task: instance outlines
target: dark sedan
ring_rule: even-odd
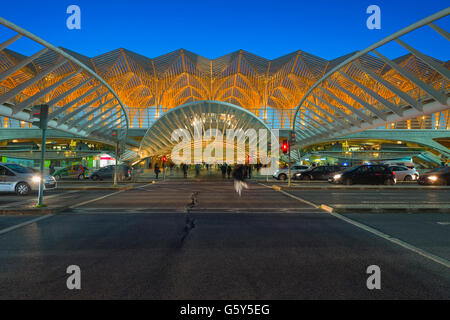
[[[450,185],[450,167],[442,167],[438,168],[433,170],[433,171],[420,175],[419,179],[418,180],[418,184],[425,185]]]
[[[332,177],[329,178],[329,182],[343,184],[347,185],[358,184],[379,184],[392,185],[396,183],[395,173],[387,166],[379,165],[361,165],[349,169],[341,173],[338,173]]]
[[[345,167],[335,166],[319,166],[308,169],[302,172],[297,173],[294,175],[295,179],[300,180],[327,180],[336,173],[344,170],[348,168]]]
[[[101,168],[93,172],[92,173],[89,177],[91,179],[95,181],[97,180],[112,179],[113,179],[114,175],[114,165],[110,165]],[[126,165],[118,165],[117,172],[119,181],[130,180],[131,178],[131,167],[130,167]]]

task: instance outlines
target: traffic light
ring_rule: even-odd
[[[162,158],[163,163],[165,163],[167,161],[167,157],[164,155]]]
[[[38,118],[39,120],[37,121],[33,121],[33,124],[41,129],[47,129],[48,121],[48,105],[37,105],[32,107],[32,117],[34,118]]]
[[[289,146],[288,147],[288,142],[285,138],[282,143],[282,144],[281,148],[283,153],[286,154],[288,152]]]
[[[113,131],[112,129],[112,134],[110,134],[114,137],[117,137],[117,133],[118,133],[116,129],[114,129]]]

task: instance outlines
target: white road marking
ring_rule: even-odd
[[[317,208],[320,208],[328,213],[333,216],[341,220],[366,231],[400,246],[422,256],[446,267],[450,269],[450,261],[421,249],[399,239],[395,238],[391,236],[366,225],[344,216],[329,210],[330,207],[325,205],[321,206],[318,206],[306,200],[290,195],[291,197],[296,199],[302,202],[310,204]],[[288,192],[279,191],[286,194]]]
[[[0,230],[0,235],[4,234],[11,231],[15,230],[22,227],[42,220],[47,219],[55,215],[51,214],[48,214],[48,215],[43,216],[29,220],[28,220],[24,222],[7,228]]]
[[[450,225],[450,222],[437,222],[437,224],[442,225]]]
[[[285,195],[295,199],[299,201],[307,204],[317,209],[317,208],[321,208],[320,207],[313,203],[303,199],[295,196],[291,194],[280,189],[281,190],[276,190],[279,192],[285,194]],[[273,188],[271,187],[261,183],[257,183],[263,186],[269,188]]]
[[[20,228],[36,222],[53,217],[56,215],[54,214],[49,214],[40,217],[25,221],[25,222],[0,230],[0,235],[4,234],[9,232]],[[106,198],[113,195],[127,191],[134,189],[132,188],[130,189],[122,190],[93,199],[68,207],[71,208],[75,208],[86,204]],[[79,190],[74,190],[76,191],[71,191],[64,194],[75,192],[79,192]],[[51,197],[55,196],[62,195],[60,194],[56,194]],[[149,185],[148,183],[147,185],[143,185],[145,186]]]

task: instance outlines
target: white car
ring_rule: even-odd
[[[410,168],[405,166],[397,165],[396,165],[388,167],[395,173],[396,180],[399,181],[417,181],[419,177],[419,174],[415,168]]]
[[[289,169],[285,168],[287,169],[279,169],[274,172],[273,177],[274,178],[278,180],[286,180],[288,177]],[[293,165],[292,168],[291,172],[292,176],[291,178],[294,177],[296,173],[302,172],[309,169],[310,167],[311,166],[301,165]]]
[[[25,195],[35,190],[39,190],[40,177],[39,173],[34,172],[32,169],[26,168],[20,165],[11,163],[0,163],[0,192],[14,192],[19,195]],[[44,190],[56,188],[56,181],[53,177],[49,175],[44,175]]]

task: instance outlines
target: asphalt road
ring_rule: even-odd
[[[75,299],[83,298],[194,299],[389,299],[450,299],[450,272],[446,267],[323,212],[310,205],[263,186],[254,184],[239,197],[234,193],[231,182],[171,182],[142,186],[132,190],[121,192],[5,233],[1,233],[4,228],[31,219],[23,216],[0,216],[0,298]],[[346,215],[421,248],[448,259],[449,237],[448,215],[381,215]],[[81,269],[82,289],[73,291],[66,289],[66,267],[77,264]],[[366,286],[366,267],[377,264],[381,269],[381,290],[368,290]],[[89,191],[78,194],[78,204],[114,193],[110,191]],[[197,192],[193,207],[191,198],[193,191]],[[72,196],[66,195],[73,204]]]

